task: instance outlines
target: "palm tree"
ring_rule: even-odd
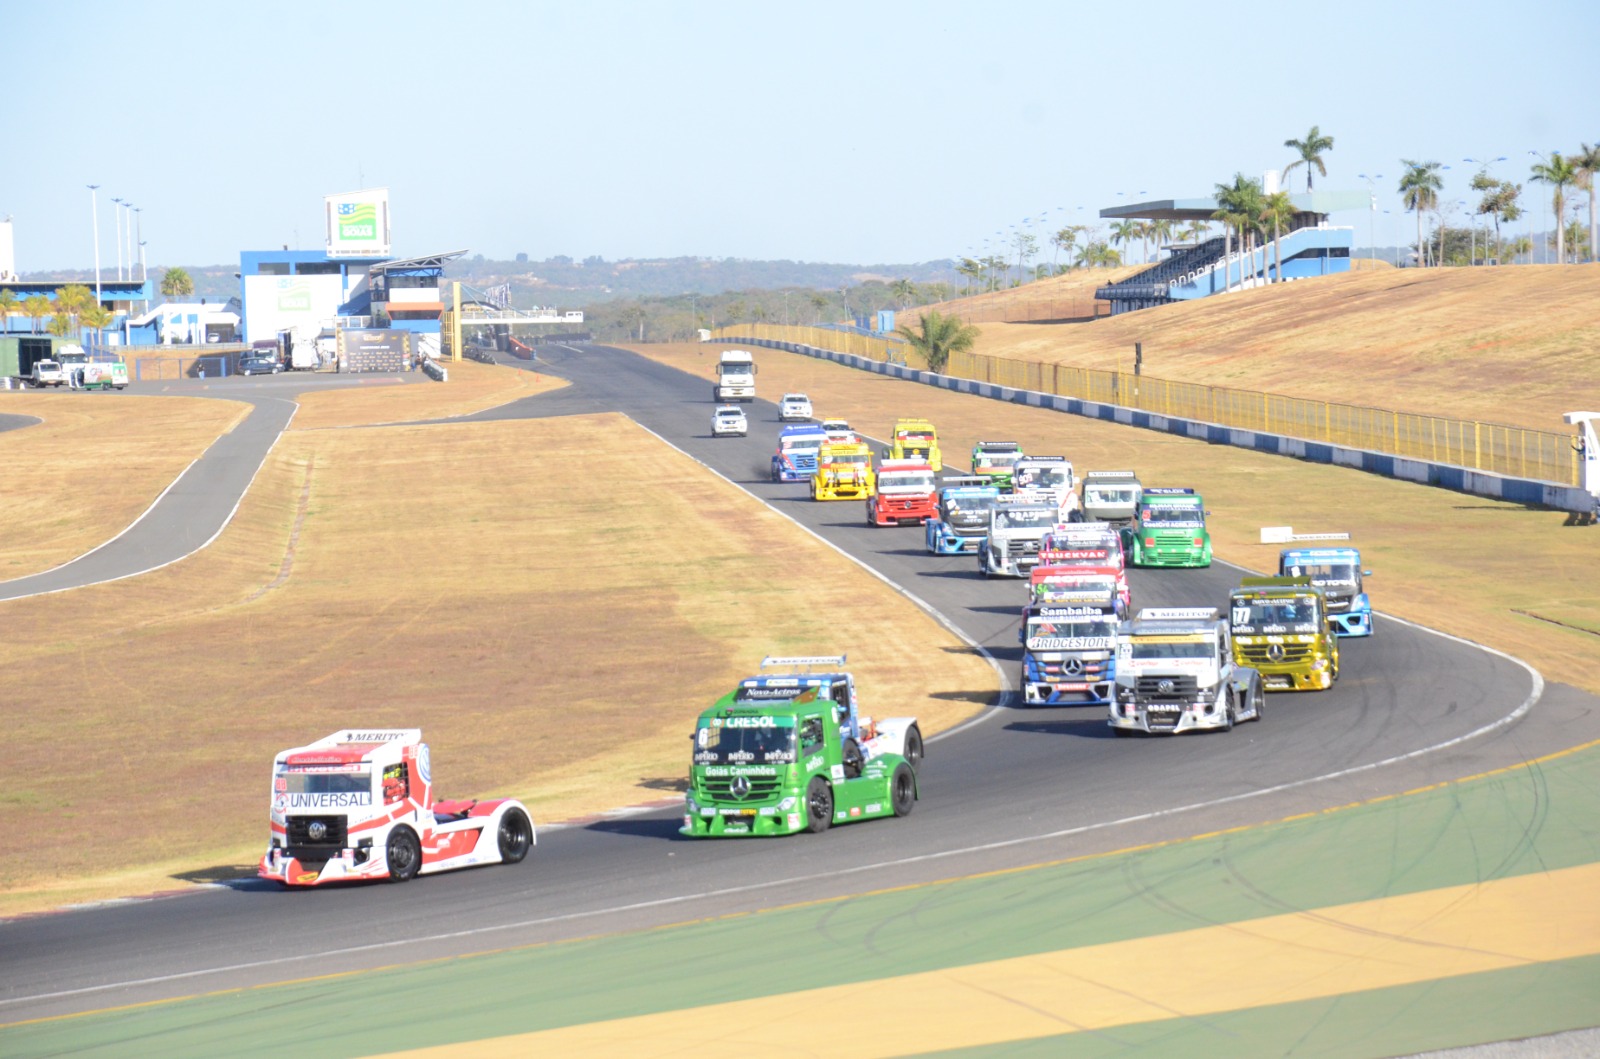
[[[956,267],[955,271],[966,279],[966,293],[970,296],[972,289],[972,284],[975,279],[982,274],[983,268],[979,262],[969,257],[963,257]]]
[[[15,292],[10,289],[0,290],[0,335],[9,331],[9,317],[20,312],[18,299]]]
[[[41,294],[34,294],[23,300],[21,304],[22,312],[30,318],[32,324],[31,333],[39,334],[39,321],[51,313],[51,301]]]
[[[1209,225],[1207,221],[1195,220],[1188,223],[1186,227],[1186,234],[1198,246],[1209,233]]]
[[[71,333],[73,326],[73,322],[70,316],[63,307],[53,301],[50,302],[51,316],[50,322],[45,326],[48,334],[58,337],[64,337]]]
[[[903,309],[913,301],[917,299],[918,294],[916,285],[907,278],[901,278],[894,281],[890,286],[890,292],[900,303],[898,307]]]
[[[80,312],[78,321],[83,327],[92,329],[99,332],[110,326],[116,315],[101,304],[95,303],[84,309]]]
[[[964,323],[957,315],[942,315],[933,309],[919,319],[919,331],[914,331],[903,325],[896,330],[924,359],[930,371],[943,374],[951,353],[970,351],[981,333],[976,326]]]
[[[1128,245],[1141,234],[1141,226],[1138,222],[1131,220],[1124,220],[1111,226],[1110,243],[1122,245]]]
[[[1417,218],[1417,250],[1419,267],[1425,265],[1425,247],[1422,231],[1422,215],[1425,210],[1438,208],[1438,193],[1442,188],[1442,180],[1439,174],[1441,162],[1419,162],[1401,159],[1405,170],[1398,187],[1407,210],[1415,211]]]
[[[1281,190],[1262,198],[1261,207],[1258,217],[1264,223],[1271,223],[1273,231],[1273,247],[1278,283],[1283,283],[1280,234],[1282,225],[1292,220],[1296,212],[1290,193]]]
[[[1300,155],[1299,159],[1286,166],[1283,171],[1285,178],[1296,166],[1305,165],[1307,176],[1307,192],[1313,191],[1312,170],[1314,169],[1321,175],[1326,176],[1326,168],[1321,155],[1335,147],[1333,137],[1322,135],[1318,126],[1313,125],[1304,140],[1291,139],[1284,142],[1284,146],[1295,149]]]
[[[1238,233],[1241,255],[1247,250],[1246,235],[1256,229],[1261,211],[1261,187],[1258,181],[1246,177],[1237,172],[1231,184],[1216,184],[1214,196],[1219,208],[1211,215],[1213,220],[1221,221],[1225,227],[1225,290],[1231,285],[1231,264],[1227,261],[1232,249],[1227,235],[1230,229]],[[1240,281],[1244,281],[1244,263],[1241,259]]]
[[[177,266],[166,270],[160,282],[159,288],[160,292],[164,297],[173,298],[185,297],[194,294],[194,284],[192,279],[185,269]]]
[[[1557,263],[1565,263],[1565,235],[1561,220],[1566,202],[1566,188],[1579,183],[1580,175],[1578,167],[1570,160],[1563,157],[1560,152],[1552,152],[1548,160],[1535,163],[1531,166],[1531,179],[1548,184],[1553,188],[1553,215],[1555,219]]]
[[[1173,221],[1166,219],[1156,219],[1149,222],[1148,226],[1152,237],[1156,244],[1157,254],[1163,243],[1170,243],[1174,236],[1175,226]]]
[[[76,326],[78,317],[95,302],[92,293],[89,288],[81,284],[70,284],[55,291],[56,306],[69,318],[69,324]]]
[[[1600,145],[1581,144],[1581,150],[1570,160],[1581,175],[1580,185],[1588,191],[1589,216],[1589,261],[1600,261],[1600,229],[1597,229],[1596,176],[1600,171]]]

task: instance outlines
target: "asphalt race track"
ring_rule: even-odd
[[[291,892],[251,880],[181,896],[0,922],[0,1023],[521,944],[652,926],[1114,849],[1325,808],[1506,765],[1590,738],[1600,725],[1597,699],[1564,686],[1549,686],[1514,659],[1392,619],[1380,618],[1376,637],[1341,643],[1343,676],[1328,693],[1268,696],[1265,719],[1220,734],[1161,739],[1112,739],[1101,708],[1019,708],[1008,699],[932,745],[920,774],[921,800],[912,816],[771,841],[690,842],[677,836],[678,811],[668,809],[547,832],[524,864],[421,878],[406,885]],[[776,484],[767,479],[778,416],[770,401],[753,404],[749,438],[710,438],[710,383],[626,352],[599,347],[555,347],[536,368],[570,379],[574,385],[452,423],[620,411],[762,499],[936,610],[995,658],[1009,686],[1017,680],[1017,619],[1024,592],[1016,581],[984,581],[971,557],[935,557],[923,552],[921,528],[877,529],[866,526],[861,502],[812,503],[804,483]],[[1134,571],[1134,605],[1218,605],[1241,572],[1220,562],[1208,570]],[[243,445],[225,460],[248,480],[267,450]],[[870,686],[863,696],[867,714],[894,716],[895,704],[872,700]],[[265,430],[249,433],[255,445],[271,446]],[[128,570],[152,565],[134,553]]]

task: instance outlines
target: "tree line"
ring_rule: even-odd
[[[83,284],[68,284],[55,291],[53,296],[35,294],[21,299],[10,289],[0,290],[0,319],[22,314],[31,320],[31,333],[38,335],[42,331],[61,338],[76,333],[81,328],[103,329],[112,323],[115,314],[96,301],[92,290]]]

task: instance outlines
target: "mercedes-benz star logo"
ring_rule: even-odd
[[[730,787],[731,794],[737,799],[743,799],[750,793],[751,785],[748,777],[741,775],[735,777],[732,781]]]
[[[1161,679],[1157,685],[1158,692],[1164,694],[1172,694],[1176,689],[1176,683],[1171,679]]]
[[[1077,675],[1082,673],[1084,668],[1083,663],[1080,659],[1073,658],[1066,661],[1062,667],[1064,672],[1071,675]]]
[[[1268,645],[1266,652],[1268,658],[1274,661],[1279,661],[1283,659],[1285,655],[1284,647],[1280,644],[1274,643]]]
[[[309,824],[307,831],[308,836],[311,840],[318,841],[325,839],[327,836],[327,825],[323,822],[319,821],[315,821]]]

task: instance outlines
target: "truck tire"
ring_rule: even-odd
[[[913,772],[905,763],[896,766],[890,781],[890,799],[895,817],[903,817],[909,814],[914,807],[916,796],[915,778]]]
[[[865,757],[857,741],[853,738],[845,738],[842,743],[841,757],[844,774],[847,779],[855,779],[860,777],[864,767]]]
[[[914,724],[907,731],[904,756],[907,762],[913,770],[917,770],[925,755],[924,741],[919,726]]]
[[[415,833],[408,827],[400,826],[392,830],[386,844],[386,860],[389,872],[389,882],[402,883],[409,881],[417,875],[422,864],[422,853],[419,840]]]
[[[515,864],[523,860],[531,847],[533,836],[531,824],[526,814],[520,809],[512,808],[502,815],[498,831],[498,847],[502,863]]]
[[[806,792],[807,829],[810,833],[819,834],[825,831],[831,826],[834,802],[831,786],[819,776],[812,778]]]

